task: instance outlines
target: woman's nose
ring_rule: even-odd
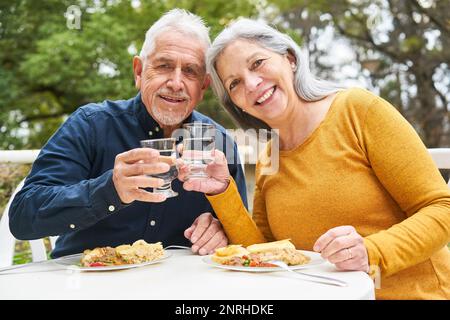
[[[252,92],[256,90],[259,85],[262,81],[261,77],[254,73],[250,73],[246,75],[245,82],[246,89],[250,92]]]

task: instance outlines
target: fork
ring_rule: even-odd
[[[21,264],[17,265],[14,265],[6,267],[0,268],[0,273],[7,271],[29,267],[35,266],[38,265],[51,264],[58,261],[75,256],[80,255],[78,254],[75,254],[67,256],[53,259],[46,260],[34,261],[30,263]]]
[[[308,281],[331,285],[342,287],[347,287],[348,285],[349,284],[341,280],[329,277],[324,276],[305,273],[294,271],[290,269],[288,265],[282,261],[278,260],[271,260],[273,261],[269,261],[269,263],[276,265],[280,267],[284,270],[290,272],[291,274],[296,276],[296,278],[306,281]],[[310,277],[312,278],[307,278]]]
[[[190,250],[191,248],[186,246],[176,245],[170,245],[166,247],[165,246],[164,250],[169,249],[174,249],[172,248],[181,249],[186,249]]]

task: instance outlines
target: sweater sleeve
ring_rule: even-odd
[[[385,230],[370,235],[365,238],[364,242],[368,252],[370,265],[379,269],[383,276],[388,276],[424,261],[447,244],[450,240],[450,191],[422,141],[412,127],[393,106],[381,98],[377,97],[368,109],[363,129],[364,149],[376,176],[405,214],[405,220]]]
[[[230,243],[236,244],[240,244],[247,246],[252,244],[266,242],[266,240],[260,230],[250,216],[240,196],[235,182],[233,178],[231,178],[228,188],[223,193],[216,195],[206,195],[206,196],[223,226]],[[257,198],[255,193],[255,204]]]
[[[254,192],[253,213],[252,217],[256,224],[259,229],[267,241],[276,241],[272,233],[268,220],[265,202],[265,196],[262,191],[263,177],[261,174],[261,164],[259,161],[256,166],[255,176],[256,178],[255,188]]]

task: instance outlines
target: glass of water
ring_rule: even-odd
[[[166,196],[166,198],[174,197],[178,195],[178,193],[172,190],[171,184],[173,180],[177,178],[178,172],[176,165],[176,160],[178,155],[176,149],[176,138],[163,138],[165,139],[160,139],[142,140],[140,145],[144,148],[151,148],[156,150],[160,152],[159,161],[161,162],[168,163],[170,167],[169,171],[163,173],[150,175],[149,176],[165,180],[163,186],[157,188],[153,188],[154,193],[162,194]]]
[[[215,125],[203,123],[190,123],[182,125],[185,132],[182,143],[182,150],[181,157],[185,165],[187,165],[189,172],[186,179],[199,178],[207,178],[206,166],[214,160],[213,153],[215,146],[215,138],[216,130],[214,126]]]

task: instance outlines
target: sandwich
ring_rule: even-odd
[[[282,261],[288,265],[300,265],[307,264],[310,260],[310,258],[306,256],[296,249],[293,243],[288,238],[283,240],[265,243],[255,244],[247,247],[247,250],[252,254],[256,254],[261,261],[266,261],[277,260]]]
[[[275,260],[282,261],[289,265],[300,265],[308,263],[310,259],[295,248],[294,244],[288,238],[283,240],[265,243],[254,244],[245,248],[241,245],[230,245],[222,248],[218,248],[212,256],[211,259],[215,262],[226,265],[256,267],[278,267],[275,265],[270,263],[270,261]]]
[[[228,246],[216,249],[215,252],[211,257],[212,261],[222,264],[228,264],[229,261],[234,259],[238,260],[242,259],[242,257],[247,255],[250,253],[241,245],[228,245]]]

